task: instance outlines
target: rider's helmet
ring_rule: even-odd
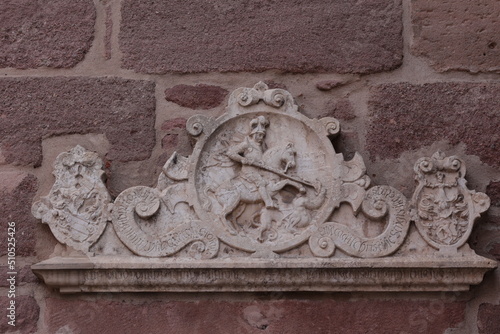
[[[250,124],[251,128],[251,135],[258,133],[265,134],[266,130],[266,128],[269,124],[269,121],[263,116],[259,116],[251,120]]]

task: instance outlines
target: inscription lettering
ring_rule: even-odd
[[[478,284],[486,271],[496,266],[496,262],[481,258],[464,245],[471,232],[475,219],[489,207],[489,197],[466,188],[464,161],[456,157],[446,157],[440,153],[418,160],[414,168],[418,184],[409,207],[405,197],[397,189],[385,185],[372,187],[363,158],[357,152],[348,162],[340,152],[336,152],[331,141],[341,130],[339,121],[332,117],[310,119],[300,112],[290,93],[282,89],[270,89],[261,81],[252,88],[238,88],[230,95],[225,113],[216,118],[199,114],[187,120],[186,129],[196,143],[190,156],[184,157],[175,153],[165,162],[155,187],[137,186],[124,190],[113,202],[103,182],[102,162],[97,155],[79,146],[58,156],[54,164],[56,181],[48,196],[43,197],[32,206],[33,215],[48,225],[58,241],[70,247],[64,254],[80,253],[78,257],[52,258],[32,267],[49,284],[64,292],[95,291],[243,291],[314,290],[324,291],[465,290],[471,284]],[[409,229],[410,219],[415,222],[416,229]]]

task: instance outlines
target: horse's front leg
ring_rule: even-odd
[[[234,196],[228,197],[226,202],[223,205],[223,209],[221,215],[221,221],[231,235],[235,235],[238,233],[235,226],[234,222],[229,219],[228,215],[230,215],[234,210],[237,206],[240,200],[240,196],[236,193],[235,192]]]

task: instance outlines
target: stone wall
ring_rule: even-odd
[[[419,157],[432,155],[437,149],[462,156],[468,167],[469,188],[488,193],[493,205],[485,216],[478,221],[469,242],[478,254],[500,260],[500,45],[500,3],[494,0],[477,1],[459,0],[281,1],[81,0],[5,0],[0,3],[0,197],[1,250],[0,292],[1,310],[0,333],[436,333],[500,333],[500,273],[489,272],[481,285],[460,293],[170,293],[60,295],[44,286],[32,273],[29,265],[68,251],[56,242],[48,227],[30,216],[31,201],[47,194],[53,182],[52,164],[56,156],[78,144],[98,153],[104,159],[108,190],[114,197],[128,187],[138,185],[153,186],[163,164],[173,151],[188,156],[193,146],[184,128],[186,119],[195,114],[221,115],[229,92],[239,87],[251,87],[259,81],[291,91],[303,113],[310,117],[332,116],[340,119],[343,129],[334,146],[348,159],[360,151],[374,184],[390,184],[409,198],[414,190],[413,164]],[[7,325],[5,314],[8,301],[7,262],[7,223],[16,222],[17,254],[16,327]]]

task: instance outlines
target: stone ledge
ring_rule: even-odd
[[[486,272],[497,267],[497,262],[475,255],[463,257],[451,258],[412,258],[408,257],[379,259],[357,259],[347,258],[325,259],[274,259],[267,260],[242,258],[238,259],[193,260],[172,258],[166,259],[148,259],[136,257],[126,258],[103,256],[91,258],[83,257],[58,257],[47,260],[32,266],[33,271],[49,286],[57,289],[62,293],[97,292],[246,292],[269,291],[457,291],[467,291],[471,285],[479,284]]]

